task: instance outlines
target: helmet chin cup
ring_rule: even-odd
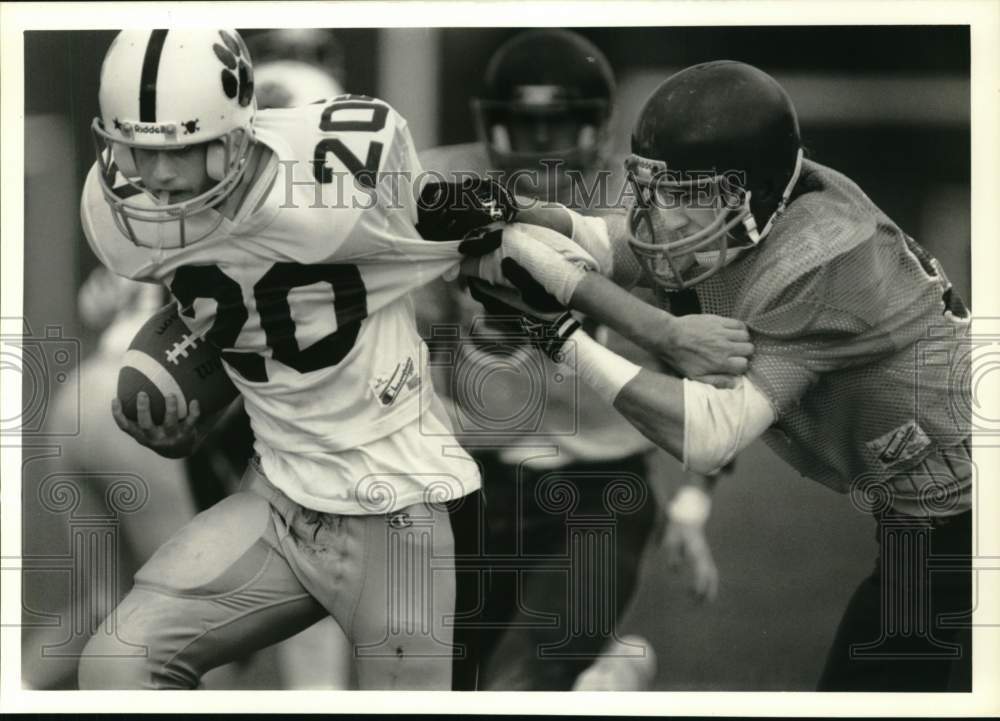
[[[756,221],[753,215],[749,210],[750,202],[752,194],[750,190],[745,193],[745,205],[748,211],[742,221],[747,238],[755,245],[762,239],[763,235],[758,229]],[[770,227],[770,220],[767,227]]]

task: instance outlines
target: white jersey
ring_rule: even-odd
[[[255,124],[256,138],[273,152],[268,166],[248,192],[243,207],[205,238],[184,248],[140,248],[118,229],[98,184],[96,164],[86,180],[82,206],[83,227],[93,250],[111,270],[126,277],[163,282],[179,302],[184,320],[221,350],[228,374],[243,395],[265,471],[272,482],[301,504],[329,512],[364,513],[371,507],[357,496],[352,458],[357,455],[366,477],[387,474],[397,477],[394,506],[418,502],[424,486],[445,475],[458,479],[451,497],[464,495],[478,486],[478,474],[467,456],[443,452],[441,446],[451,435],[437,433],[435,446],[419,456],[421,418],[432,406],[433,390],[426,367],[426,349],[416,329],[410,291],[454,268],[460,260],[456,242],[427,242],[416,233],[416,193],[422,172],[404,119],[382,101],[344,95],[333,101],[296,108],[261,111]],[[380,458],[370,451],[375,443],[405,450],[410,458]],[[138,234],[177,232],[167,224],[132,223]],[[194,222],[214,222],[212,209],[195,216]],[[414,439],[388,438],[406,429]]]

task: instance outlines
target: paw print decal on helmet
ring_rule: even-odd
[[[250,104],[253,97],[253,71],[249,61],[249,53],[242,40],[223,30],[219,30],[219,34],[224,44],[214,43],[213,49],[217,57],[225,66],[221,72],[221,78],[223,89],[227,97],[238,100],[240,106],[244,107]]]

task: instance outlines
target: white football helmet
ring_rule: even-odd
[[[206,237],[223,221],[220,213],[203,213],[223,202],[243,178],[252,142],[256,109],[252,64],[246,45],[236,30],[215,29],[123,30],[112,43],[102,65],[99,94],[100,116],[91,124],[97,149],[101,187],[119,228],[138,245],[161,248],[181,247]],[[206,173],[218,183],[196,197],[173,203],[162,203],[143,185],[132,150],[136,148],[180,148],[207,142]],[[119,173],[126,182],[115,187]]]

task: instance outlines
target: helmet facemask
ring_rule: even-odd
[[[100,118],[95,118],[92,127],[100,173],[98,180],[118,229],[138,246],[165,249],[184,247],[203,239],[219,227],[225,217],[219,212],[210,212],[223,203],[241,182],[245,173],[252,140],[250,133],[238,128],[208,143],[206,159],[208,175],[217,183],[195,197],[172,203],[164,203],[146,186],[138,172],[134,154],[136,148],[177,151],[184,149],[185,145],[160,145],[152,147],[126,143],[106,132]],[[124,185],[114,185],[119,178],[125,181]]]
[[[793,173],[774,212],[760,229],[751,209],[751,194],[741,173],[680,173],[668,170],[666,163],[632,154],[625,162],[634,198],[628,217],[631,249],[654,283],[670,292],[689,288],[707,279],[757,245],[766,235],[783,210],[799,175],[802,155],[799,150]]]

